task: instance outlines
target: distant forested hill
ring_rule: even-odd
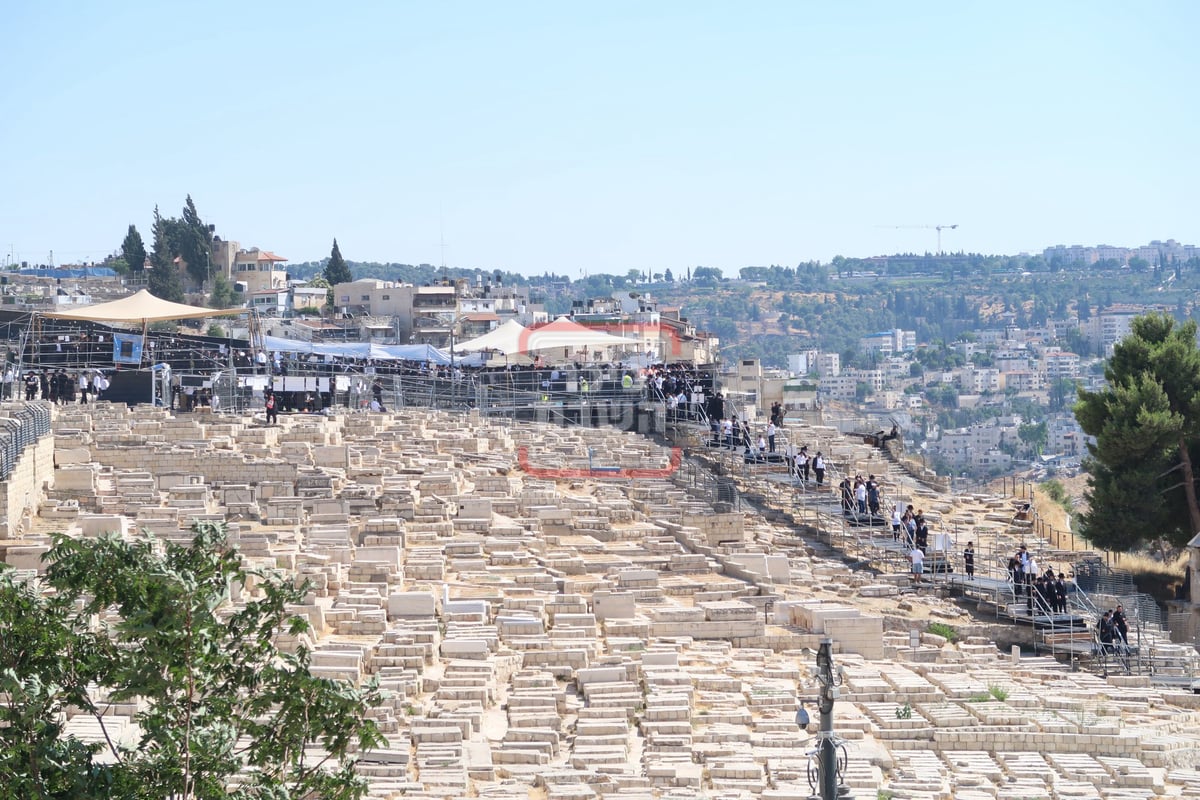
[[[623,274],[595,274],[574,280],[557,274],[526,276],[515,273],[393,263],[349,262],[354,278],[375,278],[423,285],[442,279],[465,279],[474,284],[529,285],[532,302],[544,303],[551,315],[568,313],[574,301],[624,292],[650,294],[661,306],[676,307],[697,327],[719,335],[725,359],[760,357],[767,366],[785,366],[787,354],[811,347],[842,354],[848,364],[857,356],[858,339],[868,334],[897,327],[916,331],[918,342],[949,342],[974,329],[1007,325],[1035,326],[1074,315],[1082,320],[1112,303],[1156,304],[1180,318],[1195,317],[1200,286],[1200,264],[1191,263],[1132,268],[1105,262],[1088,266],[1047,264],[1041,258],[953,254],[944,256],[904,255],[862,260],[837,257],[830,263],[742,268],[737,278],[726,278],[718,268],[698,267],[676,276],[668,269],[661,272],[630,270]],[[308,278],[322,272],[324,261],[288,265],[293,278]],[[1086,341],[1066,342],[1080,355],[1088,355]]]

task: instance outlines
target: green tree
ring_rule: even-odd
[[[232,307],[237,300],[233,285],[222,274],[218,274],[213,277],[212,288],[209,299],[209,306],[216,309],[224,309]]]
[[[664,272],[664,277],[665,281],[669,283],[673,283],[675,279],[673,273],[668,267]]]
[[[1069,398],[1075,397],[1077,390],[1077,383],[1074,379],[1060,377],[1055,379],[1051,382],[1049,394],[1049,404],[1052,411],[1060,411],[1067,407]]]
[[[722,280],[722,271],[718,268],[705,267],[701,266],[695,269],[692,274],[692,280],[697,283],[708,285],[714,285]]]
[[[1018,438],[1034,451],[1034,453],[1040,455],[1044,448],[1048,440],[1046,423],[1044,421],[1039,423],[1023,424],[1018,427]]]
[[[86,690],[93,673],[88,653],[106,644],[93,636],[86,626],[75,626],[69,601],[58,596],[45,597],[26,582],[17,582],[10,571],[0,575],[0,776],[0,799],[51,798],[66,800],[97,797],[93,790],[102,769],[92,761],[101,748],[63,735],[68,706],[94,711]]]
[[[135,225],[131,224],[122,243],[121,252],[123,258],[131,271],[140,272],[144,270],[147,256],[143,240]]]
[[[1161,538],[1180,546],[1200,531],[1200,507],[1197,502],[1193,464],[1200,439],[1200,350],[1196,342],[1197,327],[1194,322],[1178,324],[1165,314],[1150,314],[1133,320],[1131,334],[1115,346],[1104,372],[1108,387],[1098,392],[1081,391],[1074,411],[1082,429],[1096,440],[1089,448],[1089,509],[1082,519],[1082,534],[1096,545],[1122,551],[1133,550],[1146,541]]]
[[[112,269],[119,275],[124,277],[129,275],[130,269],[127,263],[123,257],[114,254],[107,257],[101,264],[102,267],[106,267]]]
[[[302,642],[308,623],[287,610],[302,601],[307,589],[274,572],[251,572],[227,541],[224,527],[197,522],[187,546],[145,537],[130,542],[114,535],[84,540],[55,535],[45,580],[53,593],[45,597],[6,579],[0,581],[0,615],[6,616],[2,638],[15,626],[21,649],[0,646],[8,716],[20,724],[0,725],[0,774],[19,777],[21,789],[14,790],[7,776],[0,797],[55,797],[204,800],[317,797],[344,800],[363,797],[366,785],[354,775],[354,753],[377,746],[384,740],[366,712],[382,700],[373,683],[359,690],[344,682],[314,677],[309,670],[311,653]],[[61,734],[57,711],[69,704],[95,719],[108,739],[104,710],[110,702],[132,705],[142,738],[136,744],[89,747]],[[294,652],[282,651],[276,644],[281,632],[301,642]],[[35,701],[14,711],[13,689]],[[240,608],[229,604],[234,590],[247,600]],[[313,749],[324,750],[325,758],[312,758]]]
[[[172,252],[168,221],[161,217],[158,207],[154,209],[153,246],[151,257],[152,268],[148,277],[148,286],[150,293],[162,299],[177,302],[183,302],[184,294],[177,267]]]
[[[212,230],[201,219],[189,194],[186,198],[181,220],[173,220],[173,248],[178,256],[185,262],[189,276],[198,285],[202,285],[209,279],[212,257]]]
[[[324,269],[323,276],[331,287],[341,283],[348,283],[353,281],[353,277],[349,267],[343,258],[336,239],[334,239],[330,257]]]

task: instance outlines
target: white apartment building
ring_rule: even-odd
[[[1079,377],[1080,363],[1079,356],[1073,353],[1061,351],[1057,352],[1047,352],[1042,359],[1042,364],[1044,372],[1048,381],[1062,378],[1073,379]]]
[[[1144,306],[1114,305],[1096,314],[1088,320],[1084,328],[1090,342],[1105,354],[1110,354],[1113,345],[1129,335],[1134,318],[1153,310]]]
[[[959,371],[957,378],[958,384],[964,392],[972,394],[982,394],[988,392],[1002,392],[1006,384],[1004,376],[998,368],[965,368]]]
[[[916,331],[905,331],[900,328],[876,333],[860,338],[859,343],[859,349],[868,354],[874,354],[885,357],[898,353],[911,351],[916,348]]]
[[[816,360],[816,370],[819,376],[823,378],[827,376],[835,377],[841,374],[840,355],[837,353],[818,353]]]
[[[1011,388],[1019,392],[1029,392],[1041,390],[1045,385],[1044,376],[1042,372],[1031,370],[1013,370],[1004,373],[1006,388]]]
[[[1086,454],[1086,436],[1079,425],[1073,414],[1054,414],[1046,419],[1047,431],[1046,452],[1050,454],[1059,454],[1069,456],[1078,457]]]

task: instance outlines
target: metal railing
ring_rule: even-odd
[[[7,403],[0,405],[0,480],[7,480],[16,468],[25,450],[50,433],[51,427],[51,411],[47,402],[39,401]]]

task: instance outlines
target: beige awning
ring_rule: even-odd
[[[106,303],[96,304],[66,311],[47,313],[41,315],[47,318],[73,320],[136,323],[144,324],[150,322],[235,315],[247,313],[245,308],[216,309],[194,306],[164,300],[153,295],[144,289],[130,296]]]

